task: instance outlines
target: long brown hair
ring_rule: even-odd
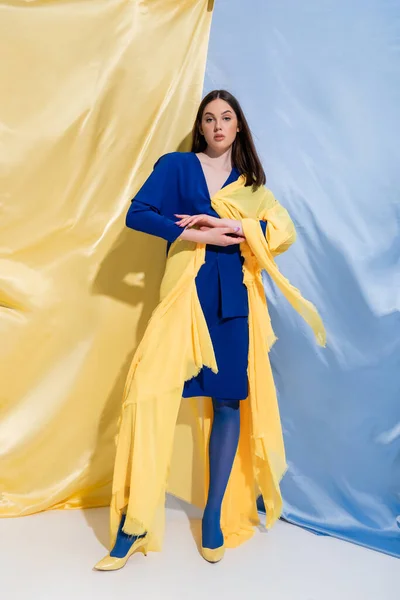
[[[266,176],[256,150],[250,129],[241,107],[237,100],[232,94],[225,90],[214,90],[207,94],[202,101],[198,110],[192,133],[192,146],[191,151],[196,153],[205,151],[207,144],[204,136],[200,134],[200,129],[203,113],[206,106],[212,101],[219,98],[227,102],[231,107],[237,116],[239,131],[232,146],[232,161],[234,165],[240,173],[246,175],[246,186],[252,185],[254,190],[266,183]]]

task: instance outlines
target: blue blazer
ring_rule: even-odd
[[[205,176],[200,162],[194,152],[173,152],[164,155],[155,163],[153,171],[133,199],[126,217],[126,225],[133,229],[163,238],[167,241],[167,253],[170,246],[182,232],[182,228],[177,225],[175,214],[206,214],[220,218],[212,207]],[[200,270],[196,280],[200,301],[207,297],[207,289],[216,286],[220,286],[221,307],[220,312],[222,318],[248,317],[248,307],[247,290],[243,282],[242,259],[238,244],[226,247],[206,245],[206,261]],[[240,172],[234,167],[222,188],[238,179]],[[266,223],[261,221],[260,225],[266,232]]]

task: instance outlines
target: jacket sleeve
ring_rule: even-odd
[[[169,212],[166,204],[173,193],[176,193],[177,181],[176,165],[174,160],[170,154],[165,154],[155,163],[153,171],[133,199],[130,207],[126,216],[126,226],[135,230],[150,234],[164,239],[170,242],[174,242],[182,233],[182,228],[177,225],[174,220],[164,214]]]

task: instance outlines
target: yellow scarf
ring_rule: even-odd
[[[211,398],[192,398],[181,402],[184,382],[193,377],[205,366],[218,371],[211,340],[197,294],[195,278],[205,259],[205,245],[178,240],[171,246],[161,287],[160,302],[153,313],[143,338],[137,349],[127,378],[119,427],[111,504],[111,545],[115,539],[122,512],[126,511],[125,532],[132,535],[150,531],[149,550],[161,550],[164,530],[165,496],[166,491],[203,508],[206,501],[208,485],[208,458],[207,447],[212,419]],[[254,192],[251,187],[245,187],[245,179],[242,175],[238,180],[219,191],[212,199],[212,206],[220,217],[241,220],[246,240],[240,247],[244,260],[243,269],[249,302],[249,345],[248,368],[249,398],[240,403],[241,429],[238,449],[223,502],[221,521],[226,547],[234,547],[253,535],[254,527],[259,521],[256,505],[257,496],[261,491],[266,509],[266,527],[271,527],[281,514],[282,504],[279,483],[287,468],[278,406],[268,353],[275,340],[269,317],[261,273],[264,268],[287,299],[313,329],[319,345],[325,345],[326,338],[323,324],[314,306],[301,295],[278,270],[274,258],[292,244],[296,236],[293,224],[287,212],[263,185]],[[258,220],[268,221],[265,238],[259,225]]]

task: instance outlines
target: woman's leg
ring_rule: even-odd
[[[121,558],[125,556],[131,547],[134,542],[139,538],[145,536],[145,534],[139,536],[131,535],[126,534],[122,529],[124,524],[126,515],[123,513],[120,523],[116,540],[113,548],[110,552],[110,557],[116,557]]]
[[[202,547],[213,549],[223,545],[223,536],[220,525],[221,511],[222,502],[230,475],[238,444],[240,431],[240,400],[213,399],[214,416],[209,444],[209,478],[210,482],[207,502],[204,512],[202,523]]]
[[[240,429],[240,400],[213,399],[214,418],[209,443],[209,489],[207,502],[204,512],[202,524],[202,547],[213,549],[219,547],[223,544],[223,537],[220,524],[222,502],[230,475],[238,444]],[[142,536],[130,536],[122,531],[125,515],[123,515],[121,520],[115,545],[110,553],[111,557],[124,557],[137,538]]]

